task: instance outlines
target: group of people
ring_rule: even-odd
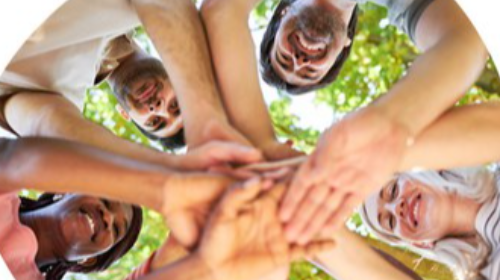
[[[15,139],[0,139],[0,217],[0,254],[16,279],[62,279],[67,272],[85,273],[103,270],[126,253],[136,241],[142,224],[141,205],[163,213],[171,233],[164,245],[130,275],[128,279],[286,279],[291,260],[307,259],[338,279],[420,279],[418,275],[383,252],[374,249],[343,226],[345,221],[357,208],[367,227],[384,241],[408,246],[425,256],[447,264],[460,279],[500,279],[498,180],[495,171],[478,166],[500,160],[500,103],[453,106],[484,69],[488,53],[477,32],[454,0],[372,0],[388,9],[390,22],[407,34],[422,52],[402,79],[377,101],[350,114],[324,132],[312,154],[308,156],[277,140],[259,83],[259,69],[264,81],[291,94],[302,94],[334,83],[354,43],[361,0],[281,0],[274,11],[261,44],[259,65],[247,21],[258,0],[204,0],[198,10],[191,0],[69,0],[30,36],[0,77],[0,125],[19,137]],[[178,156],[146,148],[118,137],[82,116],[85,89],[107,80],[118,102],[117,111],[149,138],[172,150],[187,146],[187,153]],[[141,49],[129,32],[142,24],[160,55],[161,61]],[[250,166],[299,157],[298,164],[275,169]],[[18,197],[18,191],[29,187],[45,193],[36,200]]]

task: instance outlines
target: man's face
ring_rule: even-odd
[[[280,77],[288,83],[298,86],[307,86],[316,84],[322,80],[334,64],[338,56],[344,48],[350,44],[350,40],[347,35],[347,28],[340,15],[340,12],[330,5],[321,1],[309,1],[299,0],[283,11],[281,24],[277,32],[270,56],[271,64],[274,69]]]
[[[120,75],[124,74],[125,79],[119,79],[121,85],[114,85],[119,91],[126,103],[125,109],[128,117],[144,130],[160,138],[170,137],[183,128],[183,123],[179,106],[170,82],[160,61],[150,57],[137,59],[132,62],[125,65],[125,69],[120,70]]]

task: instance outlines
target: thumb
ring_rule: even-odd
[[[257,198],[259,194],[263,187],[262,180],[257,177],[245,182],[241,185],[237,185],[230,188],[224,197],[220,205],[220,209],[224,214],[225,218],[235,218],[238,214],[239,210],[243,207],[248,203]]]
[[[180,245],[188,248],[192,248],[196,245],[201,229],[196,222],[196,220],[193,214],[188,212],[178,212],[178,213],[171,215],[168,221],[169,226],[173,235]]]

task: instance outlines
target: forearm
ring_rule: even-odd
[[[462,96],[478,77],[484,67],[487,56],[487,51],[479,36],[472,25],[454,1],[450,0],[434,1],[424,13],[417,26],[417,45],[423,52],[410,68],[408,74],[395,85],[388,93],[375,103],[375,106],[380,108],[393,119],[407,127],[411,134],[416,136],[434,120],[454,104]]]
[[[360,279],[383,280],[415,280],[420,278],[407,269],[402,269],[400,264],[395,265],[387,260],[375,251],[358,236],[353,233],[343,230],[342,237],[335,240],[340,240],[336,244],[334,249],[317,255],[312,261],[320,267],[326,272],[340,280],[356,280]]]
[[[20,93],[10,99],[6,106],[5,110],[6,118],[13,129],[22,137],[45,137],[65,139],[83,143],[111,152],[139,160],[170,166],[174,164],[173,156],[141,146],[116,136],[104,128],[84,118],[79,110],[71,103],[63,97],[55,94],[29,93]]]
[[[95,196],[99,196],[131,203],[144,205],[156,210],[161,210],[163,206],[163,188],[170,176],[168,170],[161,166],[139,162],[123,157],[111,154],[95,148],[64,140],[43,138],[25,138],[16,140],[1,139],[0,175],[2,188],[7,191],[12,191],[27,187],[50,192],[75,192]]]
[[[500,141],[500,102],[491,102],[483,104],[477,104],[454,108],[448,111],[420,134],[415,140],[415,144],[407,149],[405,154],[399,171],[406,171],[416,167],[430,169],[439,169],[478,165],[500,160],[500,147],[498,144]]]
[[[222,97],[230,122],[255,145],[260,147],[271,141],[275,141],[275,135],[270,117],[259,85],[257,65],[254,45],[248,25],[248,18],[253,5],[258,1],[239,1],[205,0],[202,9],[202,17],[209,36],[209,42],[216,74]]]
[[[204,31],[198,12],[191,0],[156,0],[151,1],[135,0],[133,3],[146,30],[151,38],[165,65],[168,74],[179,100],[185,126],[188,145],[197,145],[202,138],[203,126],[206,120],[215,118],[227,121],[214,79],[211,61]]]

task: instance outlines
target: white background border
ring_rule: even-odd
[[[3,0],[0,4],[0,74],[7,64],[25,40],[50,14],[62,4],[66,0]],[[490,52],[496,65],[500,68],[500,1],[496,0],[456,0],[469,17],[482,37]],[[8,279],[8,272],[0,270],[0,279]]]

